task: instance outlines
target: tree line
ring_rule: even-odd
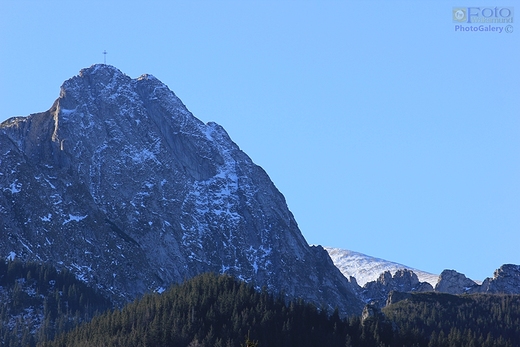
[[[163,294],[150,294],[120,309],[109,312],[94,318],[90,323],[77,327],[74,331],[60,336],[54,341],[41,344],[48,347],[104,345],[109,346],[243,346],[249,341],[254,341],[259,347],[296,346],[342,346],[389,346],[447,347],[456,346],[497,346],[512,347],[520,345],[520,295],[464,295],[460,296],[435,293],[418,293],[387,307],[382,311],[364,318],[358,317],[340,318],[338,311],[330,312],[299,300],[288,302],[281,296],[274,296],[264,291],[257,291],[247,284],[225,275],[204,274],[172,288]]]
[[[9,325],[2,325],[2,346],[40,346],[44,347],[87,346],[168,346],[192,347],[219,346],[225,347],[236,346],[275,347],[279,346],[398,347],[406,346],[429,347],[473,346],[478,347],[497,346],[512,347],[520,345],[520,296],[483,294],[467,295],[453,295],[437,293],[412,293],[402,300],[366,316],[340,317],[337,310],[332,312],[301,300],[287,301],[283,294],[275,295],[264,290],[255,290],[252,286],[227,275],[203,274],[179,284],[174,285],[162,294],[148,294],[120,308],[110,309],[110,303],[80,282],[68,271],[59,272],[45,265],[14,263],[0,264],[0,283],[3,295],[9,287],[11,304],[2,306],[2,323],[14,315],[22,318],[28,307],[37,307],[34,293],[38,292],[45,297],[41,310],[45,319],[39,330],[31,335],[31,327],[15,326],[11,320]],[[15,289],[16,285],[27,290],[29,282],[33,292]]]

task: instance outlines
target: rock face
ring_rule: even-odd
[[[486,278],[478,290],[483,293],[499,293],[516,294],[520,294],[520,265],[504,264],[498,269],[494,272],[494,278]]]
[[[396,291],[389,292],[385,306],[388,306],[396,303],[400,301],[406,300],[412,297],[412,294],[408,292],[405,293]]]
[[[464,275],[452,270],[444,270],[439,277],[439,281],[435,288],[435,291],[453,294],[476,293],[505,294],[520,294],[520,265],[508,264],[504,264],[499,269],[495,270],[493,278],[486,278],[480,285],[469,279]]]
[[[193,116],[168,87],[149,74],[133,80],[110,65],[95,65],[63,83],[59,97],[48,111],[8,120],[0,125],[0,256],[47,262],[70,269],[81,279],[97,287],[121,303],[149,290],[161,291],[169,285],[204,272],[228,273],[276,292],[283,291],[291,297],[298,297],[334,307],[347,314],[360,313],[363,305],[355,296],[354,288],[333,264],[326,251],[319,247],[309,247],[285,201],[266,173],[233,143],[223,128],[215,123],[205,124]]]
[[[387,300],[388,294],[393,291],[402,292],[418,292],[433,291],[433,287],[427,282],[420,282],[417,276],[413,271],[407,269],[397,270],[393,277],[390,271],[386,271],[380,275],[380,277],[375,281],[366,283],[362,290],[362,295],[365,301],[368,302],[375,301],[379,307],[384,306]]]
[[[478,291],[479,287],[477,283],[468,278],[464,275],[454,270],[444,270],[439,277],[439,280],[435,287],[435,291],[440,292],[451,294],[473,293]]]
[[[363,325],[367,320],[371,319],[384,318],[380,309],[381,308],[376,305],[372,303],[365,305],[361,315],[361,321]]]

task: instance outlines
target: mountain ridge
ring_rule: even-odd
[[[475,281],[454,270],[444,269],[441,274],[436,275],[409,267],[405,265],[366,255],[362,253],[337,248],[325,247],[333,262],[344,275],[359,286],[358,291],[360,298],[367,303],[374,301],[381,307],[385,305],[389,294],[394,291],[406,293],[413,292],[434,292],[452,294],[474,294],[478,293],[495,294],[520,294],[520,265],[504,264],[494,271],[493,277],[489,277],[482,281]]]
[[[324,247],[331,257],[334,263],[347,278],[351,276],[356,278],[358,284],[362,286],[369,282],[374,281],[385,271],[390,271],[393,276],[398,270],[405,269],[413,271],[418,277],[421,282],[429,282],[433,287],[437,283],[439,275],[434,274],[427,272],[405,265],[398,263],[367,255],[359,252],[331,247]]]

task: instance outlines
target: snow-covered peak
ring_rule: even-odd
[[[348,278],[351,276],[355,278],[357,282],[360,286],[364,286],[367,282],[375,281],[383,272],[388,271],[393,275],[400,269],[405,269],[412,270],[418,277],[421,282],[427,282],[434,286],[436,285],[439,275],[432,274],[427,272],[415,269],[405,265],[366,255],[362,253],[330,247],[323,247],[329,254],[333,262],[343,274]]]

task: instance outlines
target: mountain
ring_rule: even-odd
[[[323,247],[329,254],[334,263],[347,278],[354,277],[360,286],[364,286],[366,283],[376,281],[384,272],[388,271],[392,276],[399,270],[411,270],[416,274],[420,282],[426,282],[434,286],[436,285],[439,275],[432,274],[405,265],[366,255],[362,253],[341,249],[329,247]]]
[[[393,262],[352,251],[329,247],[325,247],[332,260],[345,277],[350,278],[352,283],[356,283],[360,286],[358,290],[358,296],[365,302],[375,301],[379,306],[383,306],[388,296],[392,291],[403,292],[426,292],[433,291],[441,293],[456,294],[485,293],[494,294],[520,294],[520,265],[505,264],[495,271],[493,278],[486,278],[482,283],[469,279],[465,275],[453,270],[445,269],[440,275],[436,275]]]
[[[327,252],[320,247],[310,247],[304,239],[284,198],[261,167],[257,166],[230,138],[222,127],[212,122],[205,124],[193,116],[181,101],[167,86],[151,75],[145,75],[133,80],[113,66],[93,65],[63,83],[59,97],[48,111],[9,119],[0,125],[0,255],[6,258],[49,263],[61,269],[67,268],[79,278],[121,304],[149,291],[163,291],[172,284],[205,272],[226,273],[273,292],[283,292],[290,298],[300,298],[332,308],[337,306],[343,314],[361,313],[362,303],[356,295],[356,289],[333,264]]]

